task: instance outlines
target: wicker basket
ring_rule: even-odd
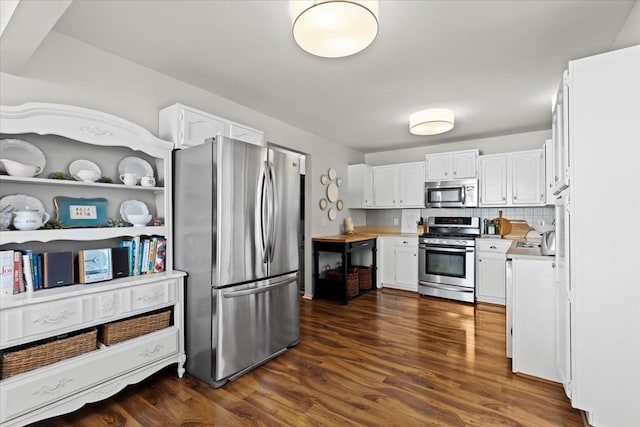
[[[372,288],[372,268],[369,266],[353,266],[358,268],[359,278],[358,282],[360,290],[366,290]]]
[[[89,352],[97,349],[97,331],[96,328],[73,335],[57,339],[47,342],[41,343],[17,350],[4,352],[1,359],[0,378],[3,379],[44,366],[51,364]]]
[[[170,309],[152,314],[148,314],[102,325],[99,327],[98,340],[105,345],[111,345],[137,337],[143,335],[168,327],[170,322],[171,310]]]
[[[359,277],[358,268],[354,267],[349,267],[347,271],[347,295],[351,297],[359,294]],[[326,270],[326,278],[330,280],[341,281],[343,280],[343,271],[342,267],[338,267],[338,268]]]

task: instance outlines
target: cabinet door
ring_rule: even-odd
[[[505,206],[507,202],[507,163],[508,157],[507,154],[480,156],[480,206]]]
[[[199,145],[204,143],[205,139],[219,135],[225,135],[225,122],[213,116],[203,114],[189,109],[183,108],[180,113],[180,132],[178,135],[178,144],[179,148]]]
[[[554,162],[553,151],[553,145],[552,140],[546,140],[543,150],[544,150],[544,181],[543,179],[544,184],[545,204],[548,205],[553,205],[555,202],[555,198],[553,192],[554,188],[553,173]]]
[[[542,188],[543,173],[542,150],[531,150],[533,151],[519,152],[512,153],[512,192],[511,203],[514,205],[539,205],[544,203],[544,194]]]
[[[260,131],[244,126],[240,125],[236,123],[230,123],[228,135],[230,138],[253,144],[260,146],[264,146],[263,137],[264,135],[262,131]]]
[[[391,165],[389,166],[380,166],[374,167],[374,198],[376,207],[395,207],[397,204],[397,165]]]
[[[380,262],[379,271],[381,278],[382,284],[385,285],[393,284],[395,281],[395,242],[394,238],[386,237],[380,237]]]
[[[470,150],[472,151],[456,152],[451,154],[451,167],[453,179],[476,178],[477,176],[477,166],[478,150]]]
[[[505,257],[502,255],[484,254],[478,253],[477,299],[479,301],[488,302],[498,304],[505,305]]]
[[[554,194],[557,194],[569,185],[569,170],[570,166],[569,147],[569,129],[568,84],[567,80],[569,76],[565,70],[557,95],[556,102],[552,117],[552,137],[554,149]]]
[[[363,207],[374,207],[374,175],[373,168],[367,165],[364,165],[364,183],[363,194],[364,198],[363,203]]]
[[[412,247],[396,247],[395,252],[395,283],[408,286],[413,290],[417,291],[418,287],[418,270],[417,249]]]
[[[399,184],[399,206],[406,207],[424,207],[424,186],[425,166],[424,162],[420,162],[416,163],[404,164],[398,166]]]
[[[426,173],[425,177],[427,181],[433,181],[450,180],[451,178],[449,175],[449,160],[451,154],[447,153],[440,154],[426,155]]]
[[[349,208],[360,208],[371,207],[374,205],[373,192],[373,170],[370,166],[363,164],[348,165],[348,175],[347,186],[348,194],[347,203]]]

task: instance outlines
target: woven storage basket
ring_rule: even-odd
[[[3,379],[44,366],[83,354],[97,349],[97,332],[96,328],[77,334],[34,345],[18,350],[5,352],[2,355],[0,378]]]
[[[347,296],[355,296],[359,294],[359,277],[358,268],[354,267],[349,267],[347,271]],[[342,267],[326,270],[326,277],[330,280],[341,281],[343,271]]]
[[[99,329],[98,340],[105,345],[111,345],[153,332],[168,327],[170,322],[171,309],[168,309],[154,314],[150,314],[101,325]]]
[[[359,275],[359,289],[363,290],[372,289],[372,268],[369,266],[353,266],[357,267]]]

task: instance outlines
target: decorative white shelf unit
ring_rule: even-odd
[[[167,328],[113,345],[100,344],[97,350],[0,380],[0,425],[5,426],[23,425],[75,410],[87,403],[108,398],[129,385],[140,381],[168,365],[177,364],[178,375],[182,377],[185,363],[183,321],[184,273],[173,270],[171,188],[171,155],[173,144],[155,137],[144,128],[112,115],[74,106],[37,103],[29,103],[16,107],[0,106],[0,132],[2,138],[15,138],[25,140],[39,147],[48,158],[42,176],[65,169],[68,164],[79,157],[97,159],[104,174],[116,181],[116,167],[118,159],[127,156],[141,156],[155,164],[157,185],[153,187],[129,186],[112,183],[90,183],[34,177],[30,178],[0,176],[0,198],[13,193],[32,195],[41,199],[46,210],[55,218],[50,199],[58,195],[77,197],[103,197],[107,200],[109,217],[116,217],[121,202],[130,199],[140,199],[149,205],[151,214],[164,219],[164,226],[46,229],[30,231],[0,231],[0,250],[24,249],[34,245],[47,250],[74,250],[74,246],[116,247],[118,240],[142,236],[156,236],[167,238],[165,272],[146,275],[133,276],[87,285],[79,284],[18,294],[0,299],[0,352],[24,345],[166,308],[172,309],[172,322]]]

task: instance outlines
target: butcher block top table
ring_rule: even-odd
[[[312,238],[313,246],[314,268],[314,279],[315,287],[314,298],[320,298],[337,299],[343,304],[347,304],[348,300],[347,289],[347,269],[351,262],[351,253],[360,250],[371,250],[372,256],[371,275],[372,289],[375,289],[377,269],[376,257],[377,247],[377,240],[378,234],[360,233],[353,234],[317,237]],[[335,280],[330,280],[324,277],[319,267],[319,252],[327,252],[340,253],[342,257],[342,279],[339,283]],[[361,290],[360,293],[368,291],[368,290]]]

